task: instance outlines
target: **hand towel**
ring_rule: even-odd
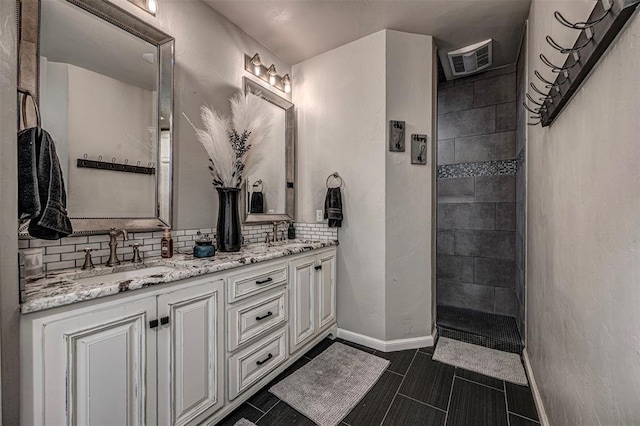
[[[325,205],[324,218],[328,220],[328,227],[341,227],[343,218],[343,207],[342,202],[341,191],[339,187],[337,188],[328,188],[325,200]]]
[[[18,145],[17,149],[18,153],[18,215],[20,220],[28,220],[40,214],[41,207],[38,189],[38,175],[36,146],[37,130],[32,128],[18,132]]]
[[[264,213],[264,196],[262,192],[260,192],[254,191],[251,196],[250,207],[250,213],[257,213],[261,214]]]
[[[71,223],[66,210],[66,194],[63,176],[59,161],[51,135],[41,128],[39,137],[36,128],[30,128],[20,132],[18,139],[28,138],[35,140],[37,159],[37,187],[40,206],[40,212],[31,218],[29,226],[29,234],[37,239],[56,240],[70,235],[73,231]],[[20,198],[30,196],[29,191],[20,194]],[[22,135],[23,132],[31,132],[29,136]]]

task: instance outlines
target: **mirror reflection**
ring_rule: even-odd
[[[162,139],[159,134],[158,100],[159,52],[158,47],[64,0],[49,0],[41,2],[40,53],[40,99],[43,127],[48,129],[55,141],[63,172],[67,192],[69,216],[73,218],[97,218],[114,217],[147,218],[157,216],[159,207],[156,194],[156,182],[160,174],[165,181],[169,175],[168,171],[158,173],[158,167],[169,167],[168,148],[162,156],[158,151],[160,139],[170,145],[170,135]]]
[[[262,141],[263,145],[260,149],[261,160],[247,177],[247,187],[249,191],[248,197],[250,201],[248,206],[250,214],[286,214],[286,178],[285,155],[285,110],[265,100],[272,113],[272,127],[269,135]]]
[[[293,219],[293,213],[294,193],[293,189],[294,171],[293,151],[295,120],[292,103],[257,84],[251,80],[244,78],[244,90],[259,95],[266,104],[272,115],[272,124],[270,132],[261,143],[261,147],[253,147],[258,150],[261,161],[252,168],[251,173],[247,175],[244,183],[245,217],[245,223],[255,223]]]

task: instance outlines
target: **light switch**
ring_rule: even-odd
[[[318,222],[322,222],[324,219],[323,214],[323,210],[316,210],[316,221]]]

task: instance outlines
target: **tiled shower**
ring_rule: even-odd
[[[524,135],[522,111],[517,107],[521,94],[520,67],[513,65],[496,70],[438,84],[438,93],[437,262],[436,275],[437,283],[436,304],[513,317],[522,336],[524,320]]]

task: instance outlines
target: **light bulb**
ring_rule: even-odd
[[[284,86],[284,92],[286,93],[290,93],[291,91],[291,80],[289,74],[285,74],[282,79],[282,82]]]
[[[155,0],[148,0],[147,3],[147,5],[149,12],[155,15],[155,14],[157,11],[157,1]]]
[[[257,53],[251,58],[250,62],[254,67],[254,74],[258,77],[261,73],[261,64],[262,66],[261,60],[258,53]]]
[[[272,86],[276,84],[276,80],[277,72],[275,67],[276,66],[272,64],[267,71],[267,73],[269,76],[269,84],[273,85]]]

